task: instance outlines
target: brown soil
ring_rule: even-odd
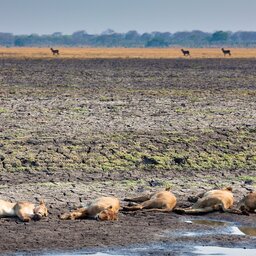
[[[233,186],[236,202],[249,191],[255,189],[256,145],[256,79],[255,75],[256,61],[252,59],[156,60],[131,59],[123,60],[114,59],[88,60],[56,59],[52,60],[42,59],[2,59],[0,66],[0,198],[13,201],[22,200],[36,201],[41,198],[45,199],[50,211],[49,218],[37,222],[23,223],[14,218],[0,219],[0,252],[4,254],[23,251],[32,252],[55,250],[67,250],[116,247],[156,242],[170,247],[169,255],[173,255],[171,244],[183,249],[187,246],[199,244],[204,245],[235,246],[254,248],[255,241],[254,237],[217,234],[187,237],[184,233],[210,229],[203,225],[186,223],[183,216],[172,213],[167,214],[147,212],[120,214],[120,220],[116,222],[99,222],[92,220],[60,221],[57,215],[80,205],[87,200],[103,195],[114,195],[122,198],[147,191],[154,191],[169,186],[177,197],[179,206],[190,206],[187,197],[209,189],[229,185]],[[236,225],[255,226],[256,215],[240,216],[221,213],[208,214],[206,218],[230,221]]]

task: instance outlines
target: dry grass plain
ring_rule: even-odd
[[[105,58],[142,58],[157,59],[161,58],[165,59],[180,58],[190,58],[188,57],[184,57],[179,48],[57,48],[61,51],[59,56],[53,56],[49,48],[0,48],[0,58],[36,58],[59,58],[82,59]],[[224,58],[223,54],[220,48],[190,48],[191,58]],[[226,58],[256,58],[256,48],[228,48],[231,50],[232,56],[226,56]]]

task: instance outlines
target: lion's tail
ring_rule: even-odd
[[[173,210],[175,213],[182,214],[204,214],[210,212],[216,211],[217,210],[213,207],[207,207],[205,208],[194,208],[196,209],[192,208],[176,208]]]

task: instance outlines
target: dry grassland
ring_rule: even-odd
[[[53,56],[49,48],[0,48],[0,58],[56,58],[74,58],[81,59],[104,58],[151,58],[155,59],[160,58],[165,58],[169,59],[174,58],[190,58],[190,57],[184,57],[179,48],[136,48],[57,48],[61,51],[59,56]],[[191,58],[223,58],[223,54],[219,48],[194,48],[190,49]],[[228,48],[231,50],[232,56],[226,56],[225,58],[256,58],[256,48]]]

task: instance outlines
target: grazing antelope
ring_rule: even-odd
[[[58,55],[59,55],[59,50],[51,48],[50,48],[54,56],[55,54]]]
[[[187,50],[181,49],[182,52],[184,56],[190,56],[190,54],[189,50]]]
[[[221,49],[225,57],[228,53],[229,56],[231,56],[231,51],[230,50],[226,50],[223,48]]]

